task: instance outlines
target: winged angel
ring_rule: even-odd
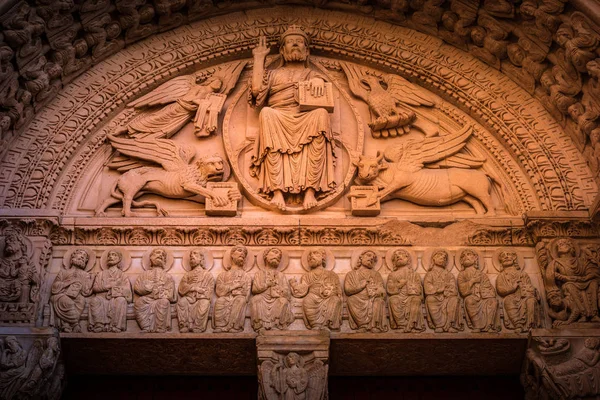
[[[376,186],[378,190],[368,198],[367,205],[371,206],[379,200],[401,199],[425,206],[444,206],[464,201],[474,208],[477,214],[493,215],[495,212],[491,195],[492,183],[501,184],[480,169],[486,160],[477,158],[460,152],[465,146],[472,133],[472,128],[467,126],[461,130],[448,135],[415,139],[411,138],[385,149],[383,154],[378,151],[376,157],[361,155],[352,162],[358,167],[358,184]]]
[[[160,86],[148,94],[130,103],[129,106],[138,109],[146,109],[158,106],[163,106],[155,111],[141,113],[116,133],[127,133],[134,138],[144,138],[151,135],[155,137],[170,138],[193,119],[195,136],[200,137],[208,136],[217,130],[218,116],[223,107],[226,98],[237,82],[241,73],[247,62],[243,61],[230,63],[218,68],[211,74],[192,74],[174,78]]]
[[[281,358],[275,363],[271,360],[265,360],[260,367],[261,390],[259,390],[259,399],[264,400],[270,399],[293,400],[323,400],[327,398],[327,386],[326,382],[327,376],[327,367],[321,360],[313,358],[309,360],[295,352],[291,352],[284,356],[278,356]]]
[[[391,74],[384,74],[380,75],[365,68],[351,63],[342,62],[341,66],[347,76],[349,87],[353,94],[367,103],[374,118],[368,125],[371,129],[373,137],[395,137],[408,133],[412,127],[422,131],[427,137],[436,136],[439,132],[439,124],[436,118],[423,114],[418,107],[435,107],[435,99],[424,90],[419,88],[400,76]]]

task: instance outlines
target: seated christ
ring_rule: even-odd
[[[264,67],[265,58],[269,51],[264,37],[260,38],[259,45],[253,50],[254,58],[254,70],[249,96],[250,105],[262,108],[259,115],[259,133],[254,146],[250,169],[251,175],[259,179],[259,193],[271,198],[271,204],[282,210],[286,210],[286,198],[288,194],[303,196],[303,209],[309,209],[317,205],[317,198],[335,189],[334,170],[335,152],[328,112],[323,108],[316,108],[309,111],[300,111],[298,86],[302,82],[309,82],[310,92],[313,97],[325,96],[325,78],[308,67],[308,37],[298,26],[290,26],[280,39],[280,52],[282,56],[282,65],[273,70],[266,71]]]

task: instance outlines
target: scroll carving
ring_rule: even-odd
[[[194,249],[189,252],[189,270],[181,280],[178,287],[179,299],[177,305],[177,314],[179,326],[179,331],[183,333],[190,332],[198,333],[206,331],[212,296],[215,288],[215,281],[212,275],[209,271],[212,266],[212,257],[208,256],[207,252],[200,249]]]
[[[390,314],[390,324],[392,329],[399,329],[406,333],[411,332],[421,332],[425,330],[425,323],[422,310],[423,304],[423,285],[420,277],[414,269],[411,255],[405,250],[399,249],[389,251],[386,260],[389,268],[393,271],[387,278],[387,290]]]
[[[464,329],[462,318],[462,306],[460,298],[458,296],[458,290],[456,280],[450,271],[454,263],[449,262],[449,256],[447,252],[443,250],[437,250],[432,253],[428,272],[425,276],[424,281],[425,301],[427,313],[427,320],[429,325],[436,333],[447,332],[455,333]]]
[[[499,305],[495,290],[490,281],[486,273],[482,270],[483,266],[480,265],[479,256],[474,250],[466,249],[461,252],[459,259],[461,270],[457,278],[459,291],[464,300],[467,323],[472,332],[488,332],[501,330],[500,320]]]
[[[349,323],[351,328],[360,332],[371,332],[376,333],[389,331],[388,322],[386,312],[386,291],[384,282],[379,272],[374,269],[378,263],[379,259],[376,253],[371,250],[364,250],[359,252],[353,261],[353,270],[346,275],[344,283],[344,287],[349,315]]]
[[[253,256],[249,255],[246,247],[239,245],[234,247],[225,255],[223,266],[225,270],[219,274],[216,284],[216,292],[217,298],[215,302],[212,319],[214,332],[240,332],[244,330],[244,326],[247,304],[250,297],[252,283],[252,279],[246,271],[253,267],[254,262]]]
[[[294,320],[290,302],[291,302],[291,292],[289,284],[285,276],[279,269],[287,267],[287,259],[282,250],[273,247],[265,250],[257,256],[263,259],[257,263],[263,267],[257,271],[252,282],[252,292],[253,296],[250,302],[251,321],[253,329],[257,331],[276,329],[286,329]]]
[[[123,249],[111,249],[102,255],[101,262],[102,271],[95,276],[92,291],[96,295],[89,301],[89,319],[88,330],[94,332],[122,332],[127,330],[127,320],[126,322],[128,304],[133,303],[133,293],[130,281],[124,273],[129,267],[131,260],[129,255]]]
[[[145,261],[147,268],[136,280],[134,286],[134,291],[138,296],[134,302],[135,315],[142,332],[159,333],[164,333],[171,330],[171,303],[175,303],[177,299],[174,279],[166,272],[171,267],[173,260],[172,256],[168,254],[166,250],[159,248],[151,250]]]
[[[51,301],[54,318],[54,326],[58,327],[62,332],[81,332],[80,319],[86,304],[86,298],[92,294],[93,281],[94,277],[87,270],[91,269],[95,262],[95,255],[93,251],[85,248],[77,248],[67,252],[63,261],[63,266],[52,284],[50,302]]]
[[[292,296],[303,298],[302,305],[304,321],[307,328],[312,329],[324,329],[339,330],[342,322],[342,292],[339,278],[333,271],[335,259],[332,253],[322,248],[306,250],[302,257],[302,265],[308,272],[303,275],[299,283],[295,277],[289,280]]]

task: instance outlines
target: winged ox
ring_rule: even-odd
[[[375,204],[377,200],[384,201],[395,199],[406,200],[419,205],[430,206],[446,206],[462,201],[473,207],[477,214],[495,215],[495,211],[491,194],[493,182],[502,187],[494,178],[480,169],[485,162],[485,158],[480,159],[464,153],[459,153],[465,146],[472,133],[472,127],[467,126],[461,130],[448,135],[417,139],[410,138],[398,144],[389,147],[382,153],[378,151],[376,156],[361,155],[352,162],[358,169],[357,184],[375,186],[378,190],[366,200],[368,206]]]

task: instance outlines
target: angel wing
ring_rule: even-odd
[[[328,368],[321,360],[317,359],[307,368],[308,376],[307,399],[323,400],[327,398],[327,372]]]
[[[397,163],[397,168],[405,171],[414,172],[424,168],[425,164],[432,164],[432,168],[447,168],[451,167],[472,168],[480,167],[486,159],[479,159],[463,154],[457,155],[455,154],[465,147],[467,141],[472,134],[472,126],[468,125],[459,131],[453,134],[443,136],[427,137],[419,141],[413,140],[408,140],[398,145],[388,147],[384,152],[384,156],[387,161]]]
[[[270,360],[266,360],[261,364],[260,369],[259,384],[262,397],[260,395],[259,398],[264,399],[270,399],[279,398],[282,391],[282,384],[278,376],[279,374],[280,364],[275,364]]]
[[[134,101],[129,103],[128,106],[136,108],[149,107],[167,104],[175,101],[188,93],[195,83],[195,75],[186,75],[171,79],[149,93]]]
[[[111,135],[107,135],[113,148],[122,154],[137,160],[158,164],[162,166],[167,171],[176,171],[187,167],[195,156],[194,147],[178,145],[174,140],[148,137],[141,139],[118,137]]]
[[[248,62],[247,60],[232,62],[220,67],[214,72],[213,76],[218,78],[222,81],[222,86],[219,93],[227,96],[233,89],[237,83],[242,72]]]

